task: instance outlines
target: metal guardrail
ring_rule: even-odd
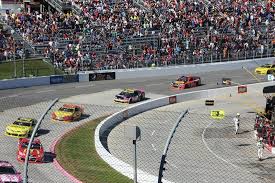
[[[38,128],[39,128],[42,121],[46,115],[53,106],[59,99],[57,97],[48,107],[44,113],[42,115],[35,126],[30,139],[29,142],[27,149],[26,154],[24,165],[23,179],[23,183],[28,183],[28,168],[29,154],[32,142],[33,142],[35,135],[37,132]]]

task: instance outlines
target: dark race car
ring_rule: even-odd
[[[137,89],[126,89],[124,90],[117,95],[116,95],[114,100],[115,102],[128,103],[132,103],[141,101],[145,99],[145,92],[143,90]]]

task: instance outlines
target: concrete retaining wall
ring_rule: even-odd
[[[33,86],[44,85],[49,85],[50,83],[50,77],[48,76],[44,76],[46,77],[42,77],[24,78],[14,79],[0,80],[0,89],[5,89],[20,88]]]
[[[275,58],[265,58],[261,59],[246,60],[238,61],[223,62],[209,63],[204,64],[186,65],[173,66],[165,67],[147,68],[131,69],[117,70],[113,70],[99,71],[102,72],[115,72],[116,74],[116,79],[126,79],[135,78],[154,77],[163,76],[174,75],[193,74],[197,73],[214,71],[229,70],[233,70],[242,69],[242,67],[245,67],[249,69],[253,69],[261,65],[269,63],[273,63],[275,60]],[[91,72],[87,71],[89,72],[85,72],[86,74]]]

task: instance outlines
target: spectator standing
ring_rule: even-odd
[[[263,140],[262,136],[257,143],[258,153],[258,160],[261,161],[262,161],[264,147]]]
[[[235,117],[234,116],[233,120],[235,127],[235,134],[236,134],[240,133],[238,132],[239,130],[240,125],[240,121],[239,117],[240,119],[240,115],[238,112]]]

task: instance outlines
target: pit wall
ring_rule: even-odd
[[[64,83],[81,82],[91,82],[101,80],[115,80],[126,79],[150,77],[157,77],[173,75],[195,74],[198,73],[216,71],[229,70],[233,70],[242,69],[242,67],[249,69],[253,69],[261,65],[274,62],[275,58],[273,56],[272,58],[268,58],[249,60],[235,61],[225,62],[221,62],[202,64],[184,65],[164,67],[142,68],[131,69],[105,70],[92,71],[80,72],[74,75],[58,75],[38,77],[29,77],[16,79],[12,79],[0,80],[0,89],[8,89],[29,87],[43,85],[60,84]]]
[[[128,118],[146,111],[150,110],[167,105],[193,100],[201,99],[205,98],[206,99],[213,99],[214,97],[221,96],[221,92],[225,96],[230,96],[238,95],[237,86],[227,87],[215,89],[197,91],[180,94],[160,98],[143,102],[129,107],[112,115],[103,121],[97,126],[95,134],[95,144],[96,150],[100,157],[112,167],[119,172],[133,180],[133,170],[132,166],[118,159],[108,152],[103,145],[101,141],[101,137],[103,137],[106,132],[110,131],[109,129],[116,126]],[[158,178],[155,176],[138,169],[138,182],[143,183],[148,183],[152,182],[153,183],[157,182]],[[258,90],[262,91],[262,88],[266,86],[274,85],[275,82],[270,82],[260,83],[247,85],[248,92]],[[168,182],[167,180],[162,182]]]

